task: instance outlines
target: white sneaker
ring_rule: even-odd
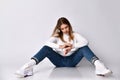
[[[16,71],[15,74],[18,76],[16,77],[22,78],[30,76],[34,75],[33,74],[33,68],[28,68],[26,69],[21,69]]]
[[[95,71],[96,75],[101,76],[109,75],[113,72],[112,71],[105,67],[105,66],[101,61],[97,60],[96,60],[94,64],[95,66],[96,71],[95,69]]]
[[[33,60],[30,60],[29,62],[24,65],[23,66],[23,67],[15,72],[15,73],[17,76],[22,78],[23,77],[32,76],[33,74],[33,66],[37,63]]]

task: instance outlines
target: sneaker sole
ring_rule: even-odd
[[[105,76],[109,75],[113,73],[111,70],[110,72],[108,72],[104,74],[95,74],[98,76]]]
[[[27,75],[21,75],[17,73],[13,73],[19,78],[23,78]]]

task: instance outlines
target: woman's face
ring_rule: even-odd
[[[62,24],[60,27],[60,29],[63,33],[64,34],[68,34],[69,32],[69,26],[66,24]]]

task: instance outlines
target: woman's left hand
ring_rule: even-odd
[[[69,46],[69,47],[64,48],[64,54],[67,54],[70,50],[71,52],[72,47],[73,46]]]
[[[74,46],[70,43],[65,43],[64,45],[67,47],[71,47]]]

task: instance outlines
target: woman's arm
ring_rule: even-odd
[[[77,33],[74,34],[75,38],[74,36],[75,39],[73,40],[75,41],[73,45],[73,48],[70,50],[73,51],[77,50],[77,49],[82,47],[88,45],[88,42],[84,37]]]
[[[66,48],[67,52],[71,50],[69,49],[68,49],[65,47],[71,46],[71,44],[67,43],[62,45],[58,45],[57,42],[58,42],[58,38],[56,37],[51,37],[50,39],[46,41],[45,45],[50,47],[58,51],[64,52],[66,51],[64,51],[65,49]]]
[[[57,45],[58,38],[56,37],[50,37],[50,39],[46,41],[45,45],[55,49],[58,49],[59,47],[58,43]]]

